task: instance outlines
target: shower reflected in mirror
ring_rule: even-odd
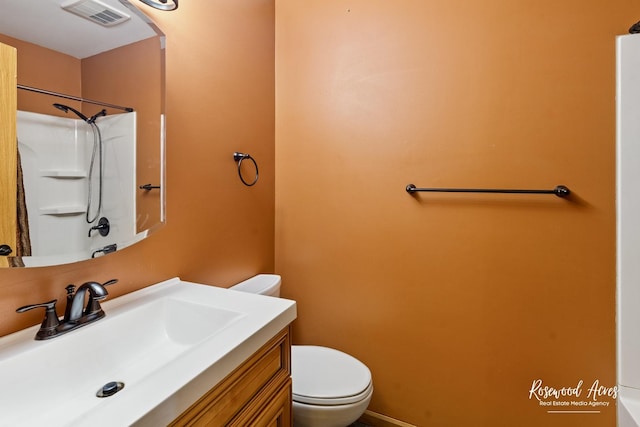
[[[90,163],[87,182],[88,182],[87,210],[85,217],[87,224],[93,224],[100,216],[102,208],[103,190],[103,145],[102,136],[99,128],[96,122],[96,118],[106,116],[106,111],[104,108],[89,118],[72,107],[54,102],[53,106],[67,113],[71,111],[76,114],[79,118],[90,126],[93,134],[93,146]],[[98,184],[97,193],[97,207],[95,207],[94,196],[94,181]],[[97,160],[97,180],[94,179],[94,172]],[[95,210],[95,215],[90,213]]]

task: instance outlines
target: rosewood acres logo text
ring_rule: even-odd
[[[617,397],[618,391],[617,386],[609,387],[601,384],[599,380],[595,380],[590,384],[585,384],[583,380],[579,380],[575,386],[563,387],[556,387],[545,384],[542,379],[537,379],[532,382],[531,388],[528,393],[529,400],[537,401],[540,406],[545,408],[548,413],[600,413],[600,409],[611,406]]]

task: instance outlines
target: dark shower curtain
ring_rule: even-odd
[[[18,149],[17,158],[17,216],[16,239],[16,251],[15,256],[9,258],[9,262],[12,267],[24,267],[22,256],[31,256],[31,248],[27,210],[24,188],[23,175],[19,150]]]

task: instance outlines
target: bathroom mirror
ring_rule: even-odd
[[[164,56],[165,38],[160,29],[136,6],[125,0],[3,0],[3,10],[0,16],[0,42],[17,48],[17,188],[0,188],[3,194],[18,194],[17,245],[8,256],[0,256],[0,266],[19,267],[36,267],[70,263],[105,255],[139,242],[165,222],[164,185]],[[21,217],[20,205],[27,213]]]

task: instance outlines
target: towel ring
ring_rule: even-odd
[[[244,153],[239,152],[235,152],[233,155],[234,160],[238,162],[237,165],[238,175],[243,184],[247,186],[252,186],[256,184],[258,180],[259,176],[258,166],[256,161],[251,155]],[[252,161],[255,167],[255,175],[254,180],[250,183],[245,180],[242,174],[241,167],[242,163],[246,158]]]

